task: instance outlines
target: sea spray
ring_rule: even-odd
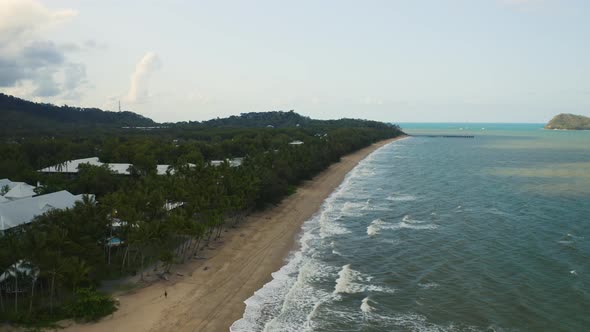
[[[335,281],[334,294],[354,294],[369,291],[387,293],[394,293],[395,289],[371,284],[370,283],[374,278],[371,276],[363,274],[351,268],[350,264],[348,264],[343,266],[338,273],[338,277]]]
[[[348,193],[351,183],[355,176],[359,176],[358,167],[367,162],[363,160],[352,172],[348,173],[342,183],[323,203],[319,212],[303,224],[303,234],[300,240],[300,249],[291,256],[286,265],[272,275],[273,279],[251,297],[245,301],[246,307],[243,317],[231,325],[230,332],[241,332],[287,330],[298,331],[310,326],[311,322],[321,303],[335,299],[334,295],[311,287],[309,283],[313,280],[319,280],[332,274],[329,266],[324,265],[311,267],[312,262],[310,258],[318,248],[314,248],[324,238],[347,233],[346,229],[336,223],[341,215],[337,210],[335,201]],[[290,310],[290,306],[296,306],[299,310]],[[349,206],[346,208],[352,210],[354,206]],[[334,247],[333,240],[329,246]]]
[[[410,215],[405,215],[399,223],[392,224],[384,222],[382,219],[374,219],[371,223],[367,228],[367,235],[370,237],[374,237],[379,234],[383,230],[398,230],[402,229],[423,230],[430,230],[435,229],[439,226],[429,223],[427,221],[411,219]]]
[[[383,225],[384,224],[382,220],[380,219],[376,219],[371,222],[371,223],[367,228],[367,235],[371,237],[376,236]]]
[[[336,283],[334,293],[354,293],[360,290],[354,286],[353,282],[358,275],[358,272],[351,269],[350,264],[346,264],[348,265],[343,266],[341,270],[338,274],[338,279],[336,279]]]
[[[387,200],[391,201],[400,202],[408,202],[416,200],[416,197],[411,195],[403,194],[393,194],[389,196],[388,195]]]
[[[360,308],[363,313],[367,314],[373,311],[375,309],[369,303],[369,297],[366,297],[362,300]]]

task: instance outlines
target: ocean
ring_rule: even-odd
[[[473,138],[411,137],[384,146],[369,156],[350,172],[343,183],[324,203],[320,211],[303,226],[299,248],[291,254],[282,268],[273,274],[273,279],[247,300],[244,316],[233,324],[231,331],[523,331],[590,331],[590,131],[544,131],[541,124],[401,124],[406,132],[417,135],[473,135]]]

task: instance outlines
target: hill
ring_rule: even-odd
[[[292,110],[287,112],[283,111],[255,112],[243,113],[237,116],[232,116],[225,118],[218,118],[200,122],[195,121],[172,124],[165,125],[172,125],[185,126],[210,129],[211,128],[294,128],[298,127],[305,128],[316,128],[353,127],[375,128],[398,127],[396,126],[376,121],[357,119],[350,119],[346,118],[335,120],[322,120],[312,119],[309,117],[301,115]]]
[[[545,129],[556,129],[579,130],[590,130],[590,117],[587,117],[579,115],[569,114],[563,113],[556,116],[549,121],[545,127]]]
[[[12,96],[0,93],[0,121],[4,127],[16,130],[25,130],[44,129],[50,127],[62,127],[75,126],[79,127],[92,126],[114,126],[118,127],[127,126],[152,126],[156,123],[152,120],[135,113],[126,111],[122,112],[118,112],[104,111],[97,108],[85,108],[66,106],[58,106],[51,104],[41,103],[37,103],[25,100]]]
[[[0,93],[0,121],[5,129],[0,135],[8,137],[23,136],[42,136],[69,135],[73,132],[83,133],[97,132],[110,133],[128,131],[128,127],[159,127],[158,134],[163,134],[162,130],[169,133],[198,130],[203,133],[223,133],[227,134],[237,131],[255,128],[276,129],[298,128],[321,132],[330,129],[344,128],[391,129],[399,130],[398,126],[375,121],[356,119],[318,120],[303,116],[293,111],[251,112],[225,118],[218,118],[200,122],[195,121],[159,124],[148,118],[130,111],[118,112],[104,111],[97,108],[83,108],[64,105],[60,106],[44,103],[37,103]]]

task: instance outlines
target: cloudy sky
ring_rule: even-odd
[[[257,1],[180,1],[0,0],[0,91],[31,100],[116,110],[120,100],[124,110],[131,110],[160,121],[201,120],[252,111],[291,110],[317,118],[358,117],[397,122],[544,122],[556,113],[567,112],[590,115],[590,0],[469,0],[355,1],[343,0]]]

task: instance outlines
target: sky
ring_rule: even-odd
[[[39,102],[117,110],[119,101],[123,109],[139,113],[160,122],[203,120],[254,111],[292,110],[314,118],[326,119],[348,117],[394,122],[546,122],[554,115],[565,112],[590,116],[590,0],[383,0],[217,1],[0,0],[0,92]]]

